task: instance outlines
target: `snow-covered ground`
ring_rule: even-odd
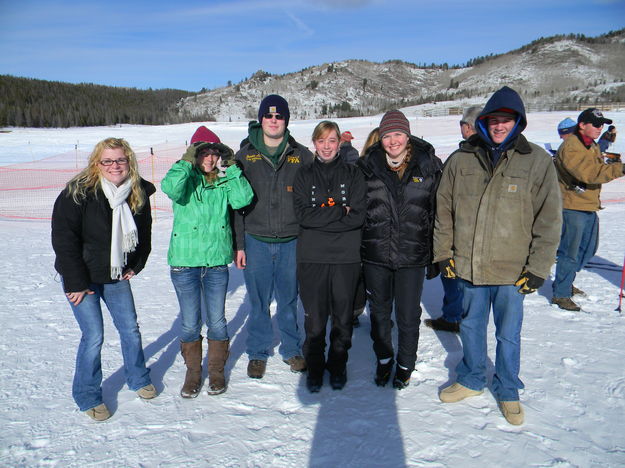
[[[367,314],[355,331],[348,366],[348,383],[343,391],[333,391],[326,385],[318,395],[306,392],[303,376],[291,373],[277,354],[269,360],[266,377],[259,381],[246,378],[245,323],[249,309],[242,273],[232,267],[226,309],[231,342],[231,355],[227,365],[228,391],[218,396],[201,395],[191,402],[178,397],[185,367],[179,355],[177,305],[166,262],[172,215],[159,213],[153,227],[153,251],[145,270],[132,281],[146,356],[159,397],[144,402],[124,386],[119,339],[109,317],[105,314],[106,337],[103,350],[104,400],[114,414],[110,420],[97,424],[78,411],[70,397],[74,358],[80,334],[54,271],[49,222],[0,220],[0,242],[4,247],[0,268],[0,466],[51,466],[356,467],[452,466],[467,467],[531,466],[544,467],[611,467],[625,466],[625,316],[616,312],[624,251],[621,238],[625,229],[625,186],[618,180],[605,186],[605,209],[601,211],[600,247],[593,266],[579,273],[576,285],[589,293],[581,313],[565,312],[549,305],[551,280],[525,301],[521,377],[527,388],[520,395],[526,411],[526,424],[513,428],[504,421],[490,392],[457,404],[440,404],[437,395],[440,388],[454,379],[454,368],[461,356],[459,337],[422,326],[417,367],[408,389],[377,388],[373,383],[374,361]],[[30,161],[74,149],[75,143],[85,150],[107,135],[124,136],[135,148],[166,143],[184,145],[198,124],[172,126],[65,129],[17,129],[0,135],[0,164]],[[442,156],[452,151],[459,140],[458,116],[411,119],[413,133],[431,141]],[[526,135],[532,141],[557,145],[556,123],[572,113],[530,113]],[[440,316],[442,292],[439,278],[426,283],[423,298],[423,318]],[[360,148],[368,131],[380,121],[378,117],[342,119],[339,125],[355,135],[354,145]],[[245,123],[208,123],[233,148],[245,135]],[[292,122],[290,128],[295,137],[308,145],[315,121]],[[619,129],[625,128],[625,113],[609,114]],[[489,338],[490,357],[494,359],[494,335]],[[625,152],[621,137],[614,150]]]

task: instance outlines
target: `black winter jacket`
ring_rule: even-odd
[[[324,163],[315,158],[314,162],[299,169],[296,175],[294,187],[295,212],[300,225],[297,248],[297,263],[316,263],[333,264],[360,263],[361,228],[364,221],[366,205],[365,201],[366,185],[361,171],[355,166],[345,161],[338,155],[332,162]],[[350,206],[350,212],[346,214],[346,206]]]
[[[52,245],[56,255],[55,268],[62,278],[65,292],[76,292],[88,289],[90,283],[103,284],[116,282],[111,278],[110,257],[110,250],[112,223],[112,210],[101,188],[90,194],[77,205],[65,188],[56,199],[52,216]],[[147,196],[146,201],[140,212],[133,215],[138,231],[138,244],[134,252],[128,254],[125,270],[132,269],[136,275],[143,269],[151,250],[151,229],[152,219],[149,198],[156,190],[153,184],[141,178],[141,185]]]
[[[401,180],[387,166],[385,153],[380,142],[376,143],[358,163],[365,176],[367,187],[367,212],[363,229],[362,250],[362,261],[384,266],[394,270],[406,267],[424,267],[432,263],[433,228],[434,224],[436,191],[440,180],[442,164],[439,158],[435,156],[434,149],[429,143],[411,135],[410,142],[412,149],[411,158]]]
[[[248,141],[236,154],[235,158],[239,163],[254,192],[254,197],[251,203],[245,208],[235,212],[235,233],[237,250],[244,250],[244,233],[267,237],[279,238],[294,237],[298,235],[299,226],[295,214],[293,204],[293,185],[296,172],[302,165],[311,163],[313,159],[312,153],[305,147],[290,137],[287,146],[276,167]]]

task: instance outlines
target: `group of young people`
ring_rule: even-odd
[[[225,306],[230,262],[243,270],[250,311],[247,321],[247,376],[262,379],[274,347],[270,303],[277,301],[275,315],[280,334],[279,354],[293,372],[307,371],[306,386],[310,392],[320,392],[327,369],[331,388],[341,390],[347,382],[346,367],[356,312],[364,307],[364,283],[367,293],[375,362],[374,384],[402,389],[408,385],[416,364],[424,280],[442,273],[462,295],[462,320],[459,329],[465,355],[456,370],[457,380],[440,391],[441,402],[453,402],[482,393],[486,383],[486,331],[491,307],[497,330],[497,355],[492,388],[506,419],[514,425],[524,422],[519,397],[520,336],[524,295],[535,291],[549,275],[560,237],[562,206],[554,166],[546,152],[522,137],[526,122],[524,105],[517,93],[506,86],[495,93],[473,122],[476,132],[465,140],[444,166],[429,143],[411,134],[408,118],[397,109],[386,112],[361,158],[343,159],[340,150],[349,139],[332,120],[319,122],[312,134],[313,153],[289,135],[289,104],[278,94],[265,97],[236,154],[206,127],[198,127],[184,156],[172,166],[160,186],[172,201],[174,218],[168,255],[171,279],[179,302],[181,351],[187,370],[180,394],[185,398],[197,397],[202,386],[203,312],[206,319],[208,393],[212,395],[226,391],[224,368],[230,351]],[[147,400],[156,396],[144,358],[129,279],[141,271],[150,252],[150,196],[156,188],[140,177],[135,155],[124,139],[108,138],[95,146],[86,168],[70,181],[55,203],[52,220],[52,241],[64,290],[82,332],[72,392],[79,409],[97,421],[111,416],[102,399],[100,353],[103,337],[101,300],[105,303],[120,334],[127,386]],[[298,297],[303,304],[305,336],[303,343],[297,317]],[[393,347],[392,328],[397,329],[397,350]],[[326,342],[326,328],[330,319],[329,347]]]

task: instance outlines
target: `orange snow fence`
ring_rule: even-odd
[[[54,202],[69,180],[86,166],[90,153],[78,150],[35,161],[4,166],[0,166],[0,218],[23,220],[50,220]],[[158,211],[172,212],[170,199],[161,191],[160,182],[173,163],[178,160],[185,150],[184,146],[163,145],[139,151],[135,150],[141,176],[155,185],[157,191],[150,199],[153,215]]]

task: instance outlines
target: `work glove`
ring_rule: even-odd
[[[455,264],[454,259],[450,258],[445,260],[438,262],[438,265],[442,276],[448,279],[457,279],[457,273],[455,268]]]
[[[518,292],[522,294],[530,294],[534,292],[543,285],[544,279],[539,277],[524,269],[523,271],[514,285],[519,287]]]
[[[195,166],[198,147],[203,142],[195,142],[187,148],[186,152],[183,155],[181,159],[190,163]]]
[[[215,149],[219,152],[220,157],[217,162],[216,166],[218,170],[218,177],[225,177],[227,168],[236,163],[233,151],[226,145],[222,143],[216,143],[211,147]]]
[[[429,280],[436,278],[440,273],[440,268],[439,263],[432,263],[434,264],[429,264],[426,268],[426,279]]]

